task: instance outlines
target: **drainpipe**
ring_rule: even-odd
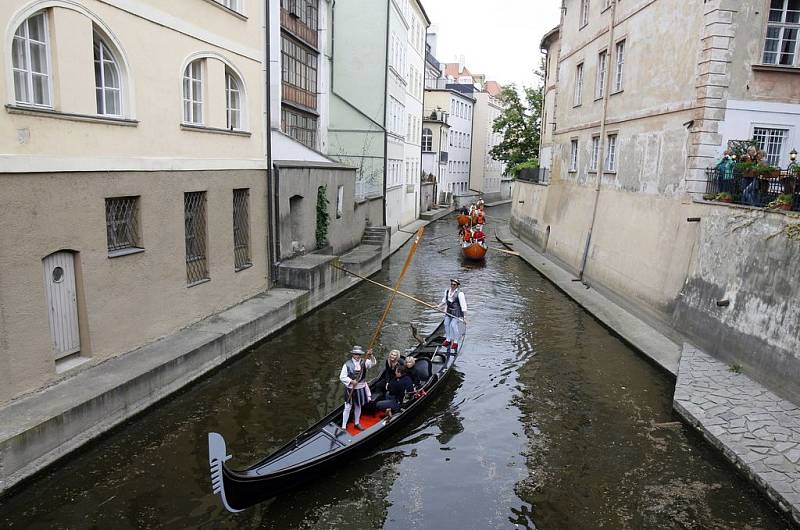
[[[388,159],[388,139],[386,111],[386,97],[388,96],[389,56],[390,25],[391,11],[391,0],[386,0],[386,20],[385,57],[384,68],[385,72],[383,97],[384,107],[383,117],[384,143],[383,203],[382,216],[382,225],[387,226],[387,199],[386,195],[387,191]]]
[[[597,215],[599,199],[601,188],[602,177],[605,170],[605,149],[607,112],[609,96],[611,91],[610,80],[611,82],[611,61],[614,42],[615,18],[617,0],[611,0],[611,9],[609,31],[609,37],[607,53],[607,64],[605,76],[606,80],[603,98],[603,105],[600,129],[598,160],[595,193],[592,217],[588,232],[581,265],[578,276],[578,279],[582,281],[586,270],[593,231]]]
[[[266,0],[265,5],[265,29],[264,33],[266,38],[265,47],[266,56],[265,81],[266,86],[265,95],[265,115],[266,123],[265,132],[267,165],[266,170],[266,185],[267,221],[268,241],[266,247],[267,272],[269,280],[273,285],[277,283],[277,255],[275,249],[277,227],[273,224],[276,220],[275,209],[274,185],[272,171],[272,160],[271,121],[272,116],[271,107],[271,31],[270,0]]]

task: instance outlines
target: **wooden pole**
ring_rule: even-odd
[[[458,317],[438,308],[439,307],[414,297],[396,289],[355,273],[332,263],[331,266],[335,268],[367,282],[393,292],[401,296],[451,317],[466,323],[463,318]]]
[[[424,225],[417,230],[414,241],[407,257],[403,268],[397,280],[391,296],[390,297],[385,309],[368,346],[368,350],[372,349],[377,342],[381,332],[384,323],[391,309],[395,297],[397,293],[403,278],[412,261],[419,243],[424,232]]]
[[[517,252],[499,248],[495,247],[486,247],[489,249],[500,252],[515,256],[519,256],[521,255]]]

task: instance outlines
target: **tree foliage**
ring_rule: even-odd
[[[517,165],[524,164],[529,167],[533,161],[538,166],[538,158],[540,141],[541,115],[543,96],[543,87],[523,87],[521,95],[514,84],[504,88],[500,97],[504,104],[504,110],[494,122],[493,127],[494,132],[502,134],[502,141],[490,150],[490,155],[495,159],[506,163],[505,174],[516,174]]]
[[[323,248],[327,243],[328,230],[330,219],[330,215],[328,210],[329,204],[327,196],[327,186],[320,186],[318,190],[316,210],[316,230],[315,234],[316,238],[316,245],[317,249]]]

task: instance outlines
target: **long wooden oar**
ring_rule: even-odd
[[[417,230],[413,244],[406,259],[404,266],[397,280],[392,294],[390,297],[386,307],[368,346],[368,350],[373,348],[379,337],[384,323],[391,309],[395,296],[397,293],[403,278],[412,261],[419,243],[424,232],[424,225]]]
[[[438,308],[439,307],[424,301],[398,290],[348,270],[333,263],[329,264],[335,268],[367,282],[393,292],[401,296],[456,319],[466,323],[463,318],[458,317]]]
[[[520,256],[520,252],[512,251],[495,247],[486,247],[489,249],[507,254],[514,256]]]

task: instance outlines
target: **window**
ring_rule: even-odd
[[[242,112],[240,84],[235,76],[231,71],[226,69],[225,79],[226,83],[226,127],[231,130],[242,129],[241,111]]]
[[[317,118],[312,115],[282,108],[281,113],[282,122],[281,127],[286,134],[314,150],[316,146]]]
[[[138,210],[139,196],[134,196],[125,197],[107,198],[105,202],[107,237],[107,248],[110,255],[122,250],[142,248],[138,228]]]
[[[578,161],[578,141],[579,140],[575,139],[571,141],[570,160],[569,167],[569,171],[573,172],[577,171]]]
[[[433,133],[430,129],[424,128],[426,129],[422,129],[422,150],[429,153],[433,150]]]
[[[291,15],[295,17],[312,30],[318,30],[318,0],[281,0],[280,5]],[[234,0],[238,2],[239,0]]]
[[[757,144],[759,149],[764,151],[767,155],[766,162],[771,165],[776,166],[780,164],[784,141],[789,130],[785,129],[754,127],[753,137]]]
[[[580,29],[588,24],[589,12],[589,0],[581,0],[580,18],[579,25]]]
[[[233,189],[233,230],[234,252],[234,262],[235,272],[244,269],[252,265],[250,254],[250,246],[249,241],[250,237],[249,218],[249,189]]]
[[[183,100],[184,122],[195,124],[203,124],[203,59],[198,59],[187,65],[184,75],[183,82]]]
[[[605,84],[607,65],[607,53],[604,49],[604,51],[600,52],[598,56],[597,70],[596,89],[596,98],[601,98],[604,96],[605,88]]]
[[[16,102],[21,104],[43,106],[51,106],[49,66],[49,43],[47,21],[47,16],[45,12],[39,12],[23,22],[15,32],[12,44],[12,64]]]
[[[772,65],[795,66],[797,62],[797,39],[800,28],[800,0],[771,0],[763,57],[763,63]]]
[[[600,140],[600,136],[596,136],[592,138],[592,149],[590,163],[590,170],[595,171],[598,169],[599,148]]]
[[[342,218],[343,214],[343,207],[344,189],[344,185],[339,185],[337,188],[336,216],[337,220],[338,219]]]
[[[625,39],[616,44],[616,66],[614,86],[614,91],[618,92],[623,90],[623,76],[625,56]]]
[[[206,192],[190,192],[184,194],[185,246],[186,253],[187,283],[190,286],[209,279],[206,250]]]
[[[285,85],[289,85],[294,90],[289,90],[284,85],[283,98],[292,101],[310,109],[317,109],[317,54],[310,49],[285,35],[282,35],[281,43],[282,75],[282,80]]]
[[[613,172],[617,171],[617,155],[616,151],[617,143],[617,134],[612,134],[607,136],[607,148],[608,150],[606,158],[606,171]]]
[[[241,1],[239,0],[218,0],[221,4],[230,9],[239,12],[241,12]]]
[[[575,106],[581,105],[582,101],[583,79],[583,75],[584,67],[583,63],[579,63],[576,68],[575,84],[574,95],[574,100],[573,102]]]
[[[93,38],[94,60],[97,113],[103,115],[122,116],[121,101],[121,81],[120,70],[112,52],[99,35],[95,33]]]

